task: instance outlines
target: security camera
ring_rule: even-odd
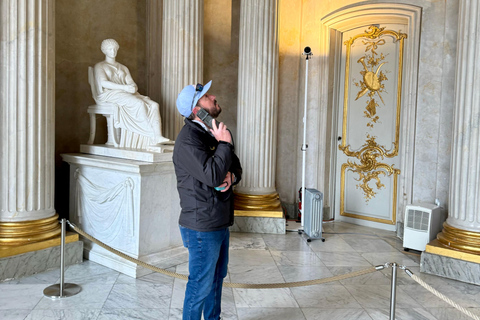
[[[314,54],[311,52],[311,48],[307,46],[308,47],[305,47],[303,52],[302,55],[305,55],[307,60]]]

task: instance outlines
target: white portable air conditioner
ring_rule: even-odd
[[[315,189],[307,188],[305,189],[304,210],[304,232],[308,237],[307,241],[309,242],[313,239],[320,239],[325,240],[322,236],[323,210],[323,193]]]
[[[428,243],[433,240],[442,229],[443,222],[446,220],[446,213],[442,208],[432,204],[424,203],[415,203],[406,206],[404,225],[404,231],[403,246],[405,251],[412,249],[420,251],[424,251]]]

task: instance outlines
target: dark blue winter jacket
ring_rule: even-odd
[[[234,197],[232,187],[226,192],[217,191],[213,188],[222,184],[227,172],[233,173],[235,177],[235,184],[241,180],[242,169],[238,158],[235,154],[233,145],[226,142],[219,142],[199,124],[185,118],[185,124],[176,140],[173,155],[173,159],[177,180],[177,187],[180,198],[181,211],[179,222],[181,226],[198,231],[214,231],[226,228],[233,224],[234,210]]]

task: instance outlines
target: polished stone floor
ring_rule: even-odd
[[[395,237],[395,233],[338,222],[324,223],[325,243],[318,240],[310,242],[296,232],[289,232],[285,235],[232,233],[228,281],[256,283],[287,282],[329,277],[391,262],[396,262],[407,267],[429,284],[475,314],[480,315],[480,287],[430,275],[419,273],[419,252],[404,252],[401,240]],[[185,282],[158,274],[149,274],[138,279],[134,279],[92,262],[85,261],[81,264],[68,267],[65,272],[65,281],[80,285],[83,289],[78,295],[67,298],[52,300],[43,296],[43,290],[48,286],[59,281],[59,269],[16,280],[0,283],[0,319],[12,320],[23,319],[99,319],[155,319],[160,320],[181,319],[181,315]],[[262,319],[319,320],[389,319],[391,268],[361,276],[325,284],[287,289],[224,289],[222,315],[224,320],[258,320]],[[399,270],[397,292],[396,319],[430,319],[447,320],[470,319],[423,288],[406,275],[404,271]],[[188,268],[185,262],[169,269],[181,273],[186,273]],[[298,228],[295,222],[289,221],[289,229]]]

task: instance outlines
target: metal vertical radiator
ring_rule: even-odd
[[[304,194],[304,201],[303,205],[304,211],[304,228],[303,232],[308,236],[307,241],[309,242],[313,239],[320,239],[324,242],[325,240],[322,236],[323,209],[323,193],[315,189],[310,188],[306,188]]]

